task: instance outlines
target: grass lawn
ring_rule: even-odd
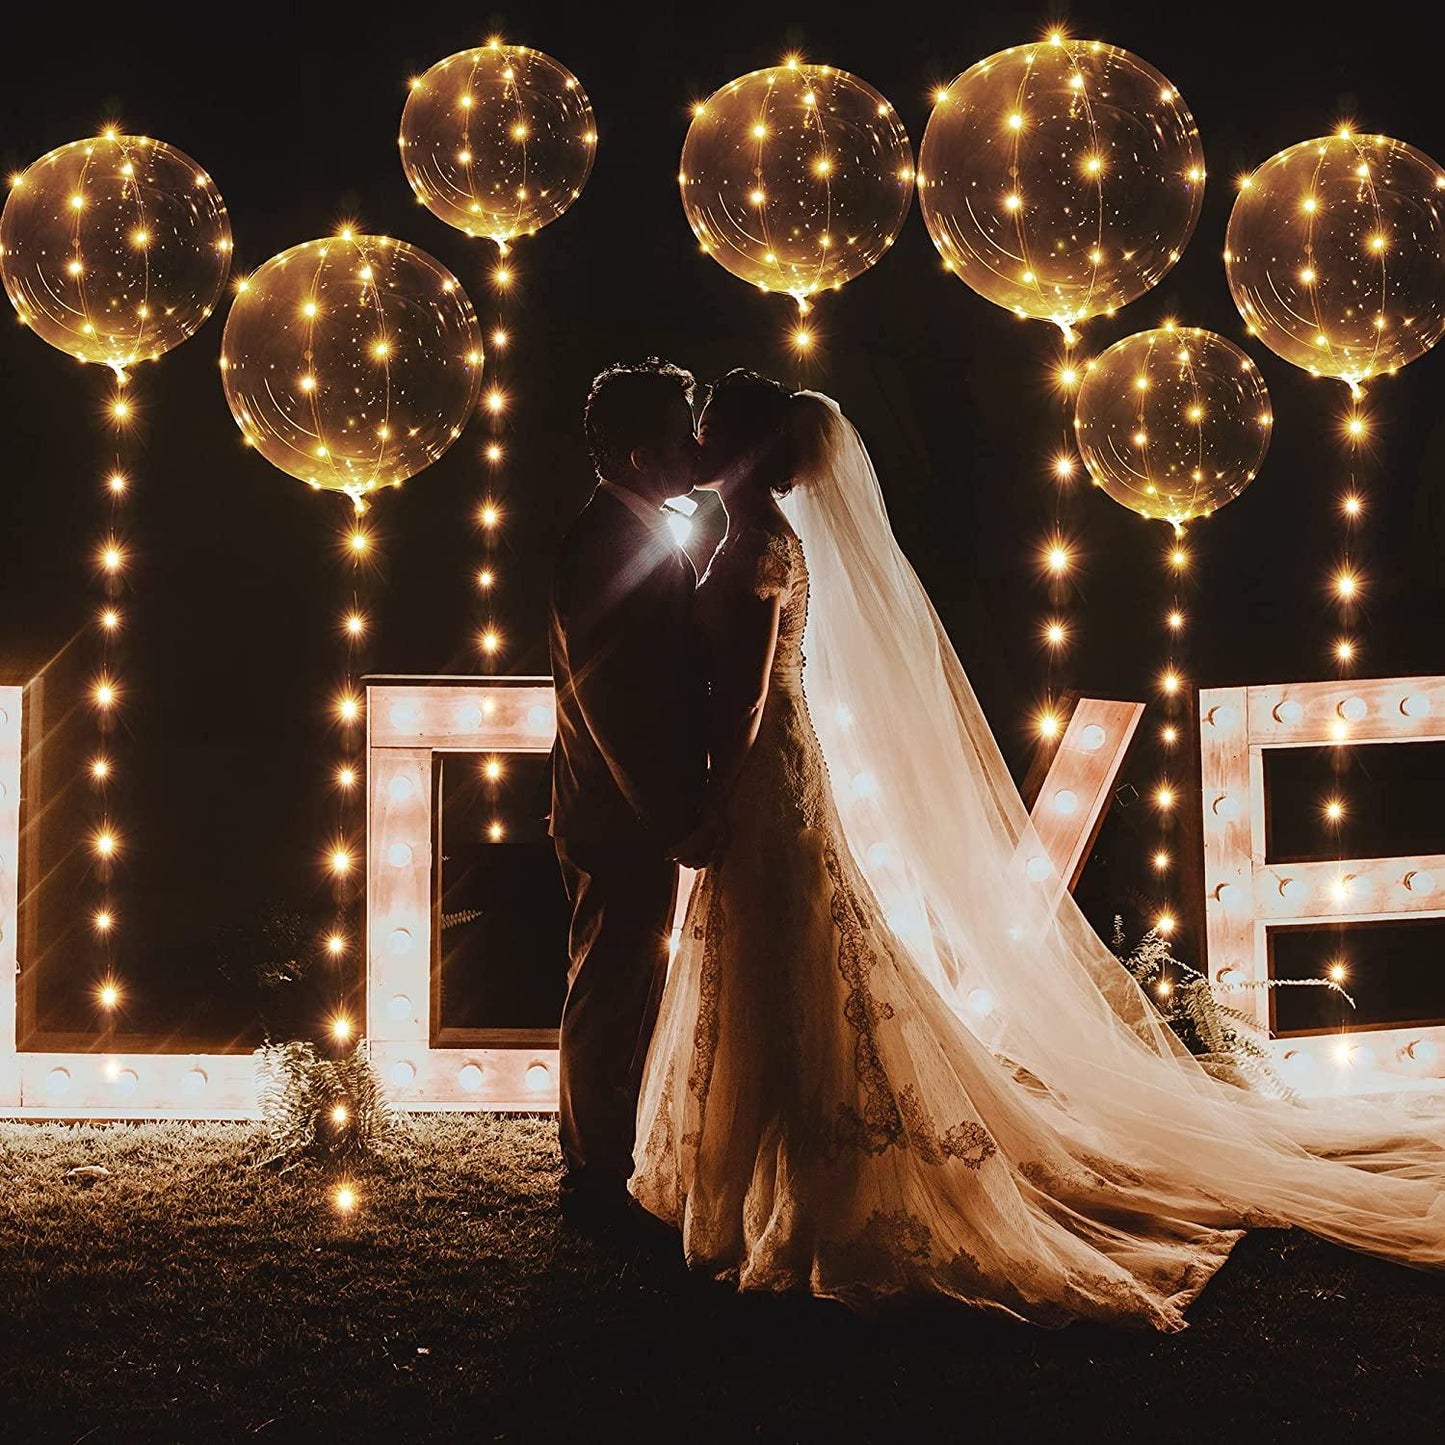
[[[450,1116],[417,1120],[358,1181],[362,1204],[349,1219],[334,1214],[320,1169],[257,1169],[265,1137],[254,1125],[0,1126],[0,1440],[81,1442],[378,1439],[620,1441],[956,1440],[1202,1440],[1438,1438],[1445,1407],[1445,1279],[1359,1257],[1301,1236],[1262,1232],[1249,1236],[1192,1311],[1193,1329],[1169,1338],[1076,1326],[1054,1333],[945,1307],[886,1323],[860,1321],[830,1303],[744,1298],[664,1264],[623,1264],[561,1230],[554,1210],[555,1146],[551,1119]],[[104,1165],[106,1177],[67,1176],[79,1165]]]

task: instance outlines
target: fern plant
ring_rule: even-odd
[[[260,1096],[262,1113],[273,1151],[262,1164],[282,1163],[287,1169],[308,1160],[326,1163],[352,1163],[374,1154],[378,1142],[397,1127],[398,1117],[386,1100],[380,1077],[370,1061],[364,1039],[348,1056],[335,1059],[319,1055],[310,1041],[294,1040],[262,1048],[259,1067],[262,1081]]]
[[[441,929],[445,931],[457,926],[473,921],[483,916],[484,909],[469,909],[456,912],[441,914]]]
[[[1130,949],[1126,943],[1121,916],[1114,917],[1113,951],[1150,999],[1157,1012],[1190,1052],[1215,1076],[1242,1086],[1259,1088],[1282,1097],[1294,1096],[1274,1068],[1265,1045],[1269,1035],[1253,1015],[1221,1002],[1220,994],[1239,988],[1324,987],[1335,992],[1354,1008],[1354,1001],[1335,981],[1322,979],[1300,980],[1256,979],[1224,989],[1173,955],[1167,941],[1152,928]]]

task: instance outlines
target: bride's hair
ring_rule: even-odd
[[[785,425],[788,474],[784,487],[774,487],[775,494],[782,496],[795,488],[816,485],[823,473],[830,432],[836,420],[836,412],[822,397],[812,392],[795,392],[790,395]]]
[[[813,393],[792,392],[774,379],[741,367],[725,373],[708,390],[707,405],[741,451],[755,452],[754,476],[778,498],[787,495],[795,486],[812,480],[819,470],[831,409]]]

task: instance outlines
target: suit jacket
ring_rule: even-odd
[[[553,755],[552,835],[568,840],[662,846],[683,836],[695,823],[706,774],[706,681],[692,617],[696,575],[691,562],[663,526],[653,528],[606,488],[599,487],[563,537],[555,572],[549,630],[551,665],[556,688],[557,737]]]

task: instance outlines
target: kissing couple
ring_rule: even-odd
[[[744,371],[727,372],[698,399],[691,374],[652,360],[606,370],[594,381],[584,417],[598,485],[560,545],[549,636],[558,703],[551,828],[573,912],[568,989],[561,1023],[560,1124],[565,1218],[614,1239],[668,1232],[692,1269],[751,1290],[812,1293],[862,1308],[902,1296],[944,1296],[1050,1327],[1079,1318],[1172,1331],[1247,1227],[1290,1226],[1420,1267],[1445,1265],[1445,1094],[1312,1100],[1279,1097],[1213,1076],[1181,1045],[1054,875],[1043,877],[1026,810],[946,632],[891,530],[880,485],[861,437],[833,400]],[[697,487],[719,493],[729,527],[699,582],[661,506]],[[674,958],[668,959],[680,864],[698,871]]]

